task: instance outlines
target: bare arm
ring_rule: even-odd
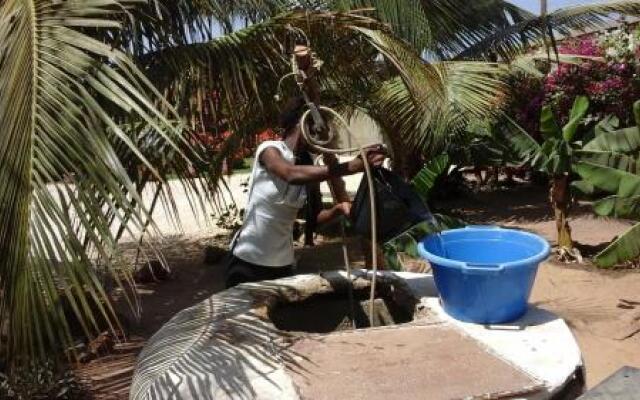
[[[332,177],[328,180],[328,184],[331,190],[334,202],[338,203],[350,201],[349,196],[346,189],[346,185],[344,181],[341,177]],[[333,154],[328,153],[323,155],[323,160],[325,165],[331,166],[339,163],[338,158]]]
[[[323,224],[328,222],[342,215],[349,216],[351,208],[351,203],[348,201],[339,203],[328,209],[325,209],[320,212],[317,217],[317,224]]]
[[[262,151],[259,157],[261,162],[269,172],[289,183],[299,185],[314,182],[319,182],[338,177],[362,172],[364,167],[363,161],[359,158],[354,158],[348,162],[336,164],[330,166],[322,165],[296,165],[284,159],[280,151],[272,147],[268,147]],[[384,154],[372,153],[367,157],[372,165],[380,165],[384,159]]]

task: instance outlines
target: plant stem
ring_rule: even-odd
[[[557,231],[557,243],[560,248],[571,249],[573,248],[573,241],[571,235],[571,228],[568,221],[568,217],[571,203],[571,198],[569,190],[569,178],[568,174],[564,174],[553,176],[552,179],[550,193],[550,201],[554,212]]]

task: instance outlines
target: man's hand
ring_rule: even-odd
[[[337,204],[335,206],[340,213],[345,216],[348,217],[350,216],[352,203],[348,201],[344,201],[346,202],[341,202]]]
[[[317,224],[323,224],[332,220],[342,215],[349,217],[351,212],[351,202],[345,201],[346,202],[341,202],[328,209],[321,210],[317,217]]]
[[[381,166],[384,161],[387,157],[387,153],[383,145],[372,145],[364,148],[364,153],[365,151],[367,161],[370,166],[377,167]],[[351,173],[364,172],[364,163],[360,155],[349,162],[349,170]]]

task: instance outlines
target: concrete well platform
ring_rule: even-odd
[[[131,392],[131,399],[421,399],[574,399],[583,388],[581,353],[565,322],[553,314],[538,308],[531,308],[523,318],[510,324],[491,326],[464,323],[451,319],[440,307],[432,277],[424,274],[382,273],[377,280],[390,310],[409,305],[414,308],[413,321],[366,329],[347,329],[336,317],[336,331],[329,333],[291,332],[278,329],[269,316],[282,304],[299,303],[324,295],[343,296],[350,286],[344,273],[335,272],[321,275],[307,275],[243,285],[217,294],[179,313],[154,335],[140,355]],[[352,279],[353,287],[357,292],[370,288],[370,274],[360,270]],[[309,308],[311,317],[328,318],[317,308]]]

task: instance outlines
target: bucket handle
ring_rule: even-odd
[[[505,269],[504,265],[498,264],[481,264],[465,263],[462,268],[462,272],[467,274],[498,275],[503,273]]]

